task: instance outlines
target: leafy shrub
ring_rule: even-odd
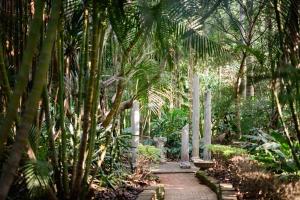
[[[269,134],[260,129],[252,129],[251,135],[246,135],[242,137],[247,140],[246,148],[255,160],[263,163],[269,169],[279,172],[285,171],[288,172],[294,172],[298,170],[293,160],[292,154],[287,141],[285,137],[279,132],[271,130]],[[294,144],[295,146],[300,144]]]
[[[241,114],[241,128],[243,134],[249,134],[254,127],[259,128],[266,128],[269,124],[269,114],[272,112],[270,100],[265,96],[256,96],[251,98],[243,99],[241,103],[240,116]],[[214,105],[214,117],[216,121],[213,128],[215,130],[222,134],[225,133],[230,136],[233,132],[237,132],[236,120],[235,107],[233,103],[234,101],[233,97],[230,97],[231,92],[229,87],[225,91],[221,91],[223,95],[219,98],[216,98]]]
[[[181,130],[188,122],[188,111],[184,109],[174,109],[169,112],[165,113],[163,113],[161,117],[155,120],[154,120],[151,131],[151,135],[154,136],[159,136],[166,137],[167,139],[167,143],[166,141],[165,148],[167,153],[167,157],[171,158],[172,159],[178,159],[180,155],[181,145]]]
[[[269,123],[269,114],[267,113],[271,113],[271,103],[267,96],[258,96],[260,97],[255,97],[248,99],[244,100],[242,105],[241,108],[241,128],[243,132],[243,134],[248,134],[252,131],[253,127],[262,128],[266,127]]]
[[[142,157],[149,160],[151,162],[158,162],[160,158],[160,149],[157,148],[153,146],[148,145],[144,145],[140,144],[138,147],[138,153],[139,157]]]
[[[210,145],[209,148],[214,154],[221,154],[227,158],[240,155],[247,154],[247,151],[243,149],[235,147],[233,147],[225,145]]]

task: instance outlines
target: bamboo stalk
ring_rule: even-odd
[[[33,122],[34,118],[34,114],[38,108],[39,103],[43,88],[46,84],[47,77],[47,73],[51,57],[51,51],[53,43],[55,39],[55,35],[57,28],[61,5],[61,1],[59,0],[53,1],[51,10],[51,14],[49,22],[45,40],[44,39],[40,55],[39,63],[38,65],[39,67],[36,72],[34,79],[33,87],[26,102],[24,113],[23,113],[18,131],[15,142],[12,147],[7,160],[4,164],[1,171],[0,184],[0,200],[4,200],[14,179],[14,176],[19,164],[22,154],[25,149],[27,142],[28,138],[28,134]]]
[[[84,74],[87,69],[88,53],[88,47],[89,31],[88,27],[89,23],[89,13],[87,7],[84,12],[83,36],[83,40],[81,49],[79,71],[79,83],[78,98],[76,112],[77,116],[76,121],[76,129],[74,133],[73,143],[74,143],[73,161],[72,182],[72,189],[74,186],[75,182],[75,178],[77,171],[76,169],[78,151],[77,144],[78,143],[77,138],[80,133],[81,129],[82,108],[83,98],[83,92],[85,84],[84,85],[85,74]]]
[[[0,79],[2,83],[3,84],[1,84],[4,90],[7,100],[8,102],[9,100],[9,98],[11,91],[10,85],[8,79],[7,73],[4,61],[3,48],[2,44],[0,44]]]
[[[85,175],[84,173],[83,183],[86,183],[89,175],[90,173],[90,169],[92,161],[92,156],[94,152],[95,141],[96,133],[97,119],[99,98],[100,90],[101,70],[102,62],[100,61],[98,65],[97,73],[97,77],[96,84],[93,96],[93,98],[92,103],[93,101],[91,116],[92,116],[90,134],[88,146],[88,152],[86,160]],[[104,40],[105,32],[105,27],[101,27],[100,38],[100,45],[103,44]],[[100,48],[99,56],[99,60],[101,60],[102,56],[102,48]],[[84,197],[87,191],[86,190],[82,193],[83,195],[84,196],[80,199],[84,199]]]
[[[92,16],[93,22],[92,47],[91,56],[91,67],[89,80],[88,84],[86,100],[85,101],[83,121],[83,126],[81,140],[79,148],[78,162],[76,168],[77,173],[75,175],[75,179],[72,190],[72,199],[78,199],[81,189],[82,180],[84,172],[83,167],[84,167],[84,163],[87,144],[88,139],[88,135],[91,125],[90,121],[90,117],[92,106],[92,102],[94,91],[96,72],[98,66],[98,62],[99,46],[101,49],[103,44],[99,44],[100,37],[99,30],[99,22],[97,4],[96,0],[93,0],[93,12]]]
[[[69,193],[69,187],[68,172],[67,159],[66,155],[67,147],[67,139],[65,127],[65,120],[64,99],[64,59],[63,42],[64,38],[63,36],[63,32],[61,31],[59,40],[58,41],[58,46],[57,44],[58,51],[59,75],[59,98],[58,102],[59,108],[60,126],[61,134],[62,134],[61,141],[61,157],[63,181],[64,196],[68,199]]]
[[[43,99],[43,104],[45,111],[45,119],[47,128],[48,136],[49,147],[50,151],[49,152],[51,161],[54,171],[54,176],[58,194],[58,196],[62,196],[63,192],[62,187],[62,180],[60,175],[59,168],[57,152],[55,147],[55,143],[52,130],[53,123],[51,119],[50,112],[50,108],[48,96],[48,92],[46,86],[43,91],[42,97]]]
[[[44,5],[44,0],[37,0],[35,3],[36,7],[35,8],[35,14],[32,21],[26,47],[24,51],[23,58],[21,63],[21,67],[18,74],[16,78],[17,82],[13,92],[10,96],[7,111],[3,124],[0,128],[1,135],[0,140],[0,155],[2,155],[5,143],[6,143],[10,128],[11,128],[17,116],[17,110],[19,106],[20,99],[26,87],[28,81],[29,73],[31,66],[32,60],[35,54],[40,37],[40,28],[42,25],[42,17]]]

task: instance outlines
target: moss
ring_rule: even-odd
[[[197,171],[195,175],[201,182],[207,186],[213,191],[217,194],[218,199],[220,200],[222,199],[221,196],[222,196],[220,188],[218,181],[210,177],[203,171]]]

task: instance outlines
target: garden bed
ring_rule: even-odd
[[[290,175],[282,176],[284,175],[278,175],[271,172],[266,171],[258,162],[252,160],[247,156],[234,156],[231,158],[226,158],[219,155],[214,155],[216,163],[214,167],[207,170],[206,171],[207,174],[224,183],[232,183],[234,187],[237,192],[238,199],[254,199],[258,200],[261,199],[280,200],[282,199],[295,200],[300,198],[300,182],[299,177]]]

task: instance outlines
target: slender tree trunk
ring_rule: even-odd
[[[102,125],[104,128],[108,127],[111,121],[118,111],[122,100],[122,96],[124,91],[124,82],[123,80],[119,80],[118,82],[116,94],[116,97],[113,104],[111,109],[109,113],[102,123]]]
[[[74,188],[75,181],[75,177],[77,172],[76,167],[77,162],[78,150],[77,143],[78,143],[77,139],[79,134],[80,134],[81,128],[82,122],[81,124],[82,114],[83,94],[83,93],[85,86],[85,72],[87,71],[88,53],[89,50],[88,45],[89,31],[88,27],[89,23],[89,13],[87,7],[84,11],[83,36],[83,40],[81,48],[82,48],[80,57],[79,82],[78,99],[76,111],[77,116],[76,123],[76,128],[73,140],[74,144],[73,161],[72,182],[72,188]]]
[[[2,43],[0,43],[0,78],[1,82],[0,82],[5,94],[7,102],[9,99],[9,98],[11,90],[10,85],[8,79],[7,73],[4,61],[4,55]]]
[[[32,125],[34,118],[34,114],[38,108],[39,102],[43,89],[46,84],[47,77],[47,73],[51,57],[51,51],[53,43],[55,39],[55,35],[57,28],[61,5],[61,0],[57,0],[53,2],[51,10],[51,14],[46,35],[40,55],[39,63],[39,67],[36,72],[34,79],[33,87],[26,102],[25,108],[16,137],[16,140],[12,147],[7,160],[4,164],[1,171],[0,186],[0,200],[4,200],[14,179],[14,176],[17,169],[18,168],[22,153],[26,146],[29,131]]]
[[[238,77],[235,85],[236,95],[235,101],[236,117],[236,125],[238,138],[242,136],[241,123],[241,113],[240,109],[241,105],[241,93],[240,88],[241,82],[241,78],[243,75],[244,68],[245,64],[246,57],[246,53],[244,52],[242,56],[242,58],[238,74]]]
[[[28,81],[29,73],[31,66],[32,60],[35,54],[35,50],[37,47],[40,37],[40,30],[42,23],[42,17],[44,5],[44,0],[37,0],[35,3],[35,14],[32,21],[26,47],[24,51],[23,58],[21,63],[21,67],[18,74],[16,78],[17,82],[14,91],[9,99],[8,108],[7,113],[3,122],[3,124],[0,128],[1,135],[0,140],[0,155],[2,155],[3,149],[7,139],[9,131],[13,124],[17,116],[17,110],[19,106],[20,99],[26,87]]]
[[[96,130],[98,115],[99,96],[100,92],[101,71],[102,65],[101,58],[102,60],[102,49],[104,41],[105,31],[107,30],[103,26],[100,30],[100,51],[98,57],[99,55],[99,61],[96,73],[97,75],[96,80],[96,84],[93,96],[92,104],[92,108],[91,117],[92,115],[91,123],[91,127],[89,137],[88,149],[88,153],[86,161],[85,173],[84,174],[83,183],[86,184],[90,171],[92,160],[92,156],[94,153],[95,140],[96,134]],[[88,188],[84,188],[87,189],[82,194],[86,194]],[[84,199],[85,195],[83,195],[82,199]]]
[[[61,134],[61,159],[62,167],[63,183],[64,195],[66,199],[68,199],[69,193],[68,169],[66,153],[67,149],[67,139],[65,127],[65,119],[64,98],[64,87],[65,89],[64,80],[64,61],[63,40],[63,32],[61,32],[57,43],[58,43],[57,47],[59,68],[59,99],[58,103],[59,107],[60,126]]]
[[[244,59],[243,62],[243,66],[239,75],[240,77],[241,84],[240,85],[240,96],[244,98],[245,99],[247,95],[247,77],[245,72],[247,71],[247,66],[246,61],[248,60]],[[241,43],[245,45],[245,40],[244,40],[246,33],[245,34],[245,29],[241,27],[245,24],[245,11],[241,4],[239,10],[240,14],[239,18],[241,26],[240,30],[241,34]],[[244,0],[241,0],[241,1],[244,6]],[[243,57],[245,55],[243,51],[242,56]]]
[[[200,119],[200,88],[199,77],[195,72],[193,79],[193,86],[192,90],[193,94],[192,105],[192,160],[200,159],[199,158],[199,147],[200,141],[199,143],[200,137],[199,121]]]
[[[276,88],[273,89],[276,102],[276,104],[278,111],[280,120],[284,129],[284,132],[287,139],[288,144],[291,150],[293,158],[295,162],[298,169],[300,169],[300,162],[297,153],[296,153],[294,148],[293,145],[290,135],[289,131],[284,121],[282,111],[281,104],[280,104]]]
[[[51,118],[49,101],[49,97],[46,85],[45,87],[42,95],[43,100],[43,104],[45,112],[45,118],[47,129],[49,144],[49,157],[50,157],[54,172],[55,184],[56,184],[57,192],[59,197],[62,197],[63,193],[62,186],[62,180],[60,174],[58,161],[57,152],[55,147],[55,143],[52,130],[53,124]]]
[[[72,190],[72,199],[78,199],[81,191],[83,175],[85,171],[83,170],[85,158],[86,150],[88,139],[88,134],[90,130],[91,124],[91,113],[93,96],[95,87],[96,71],[98,66],[99,56],[99,49],[100,45],[99,43],[100,39],[99,28],[100,30],[99,22],[97,4],[96,0],[93,0],[93,14],[92,18],[93,22],[92,48],[91,55],[91,65],[90,76],[88,84],[87,93],[84,109],[83,128],[79,150],[78,162],[77,162],[75,179],[74,184]],[[103,43],[100,47],[102,48]]]

